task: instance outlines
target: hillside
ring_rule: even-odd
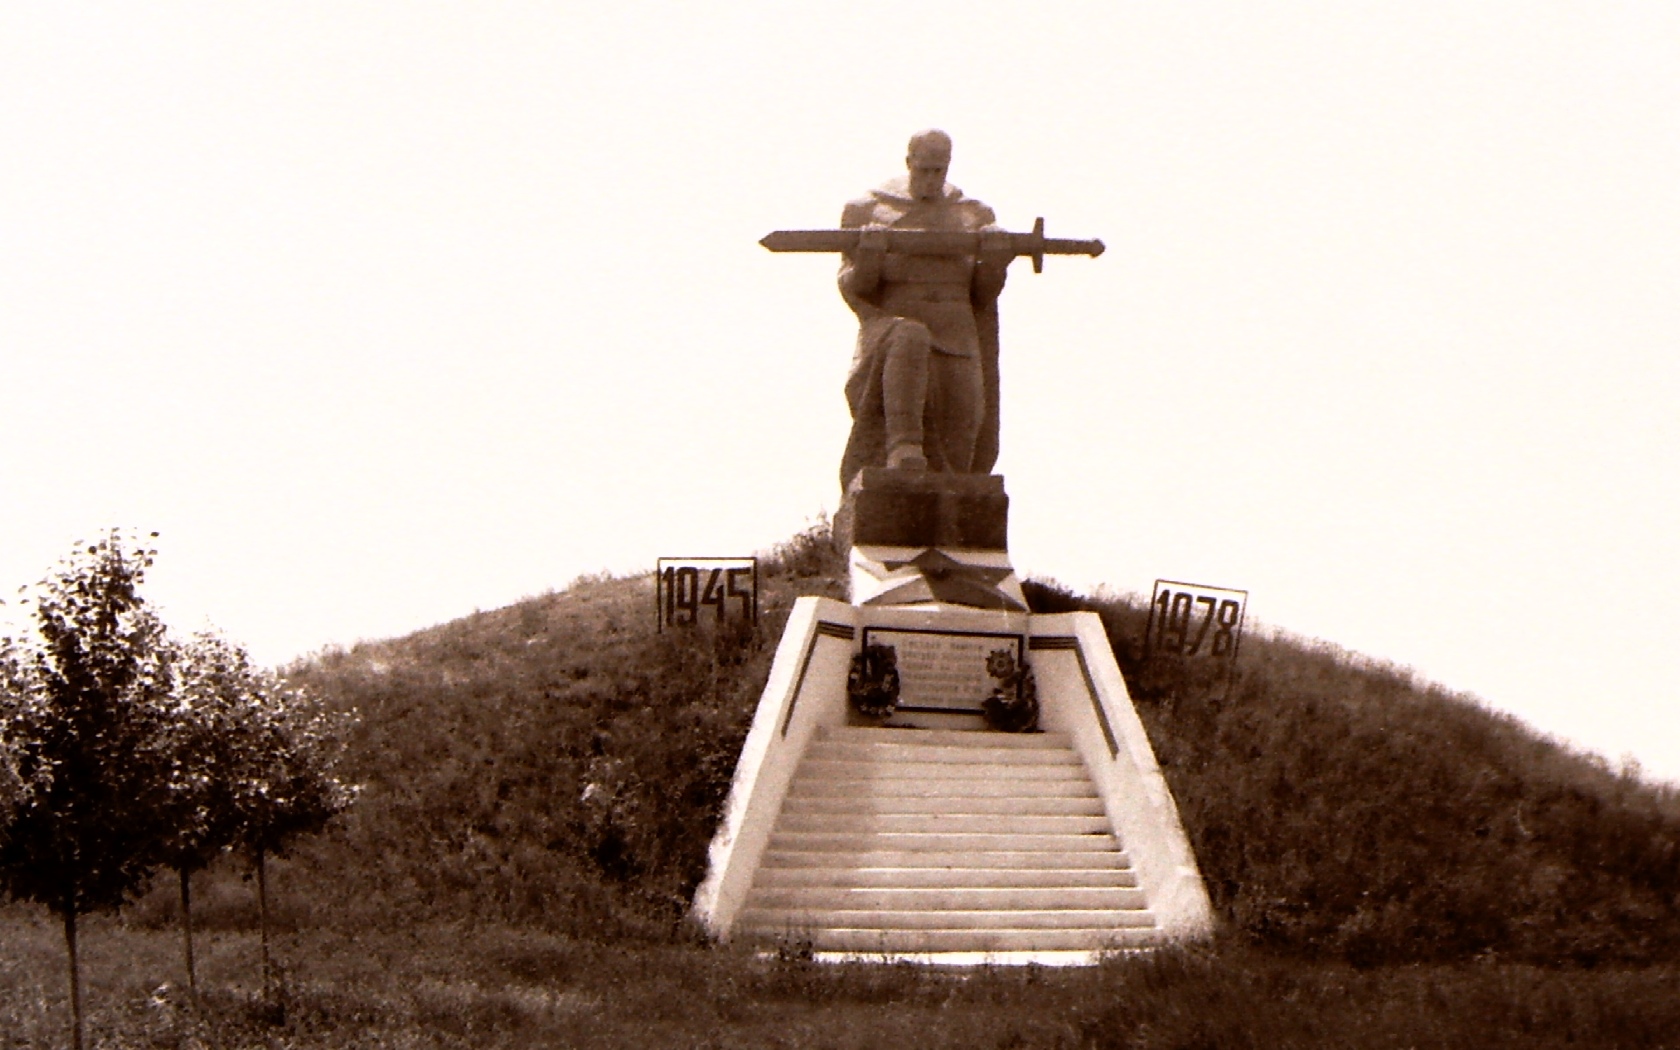
[[[1496,958],[1546,964],[1636,963],[1680,960],[1680,805],[1672,793],[1620,775],[1464,698],[1328,646],[1282,637],[1245,639],[1238,673],[1221,700],[1184,667],[1142,667],[1138,652],[1145,612],[1122,601],[1085,599],[1040,582],[1027,588],[1040,611],[1086,608],[1099,612],[1181,811],[1227,938],[1287,954],[1368,964]],[[352,765],[366,789],[352,816],[331,834],[303,846],[281,872],[293,910],[434,920],[519,921],[577,937],[661,940],[694,936],[681,921],[788,608],[800,593],[841,594],[840,560],[817,529],[775,551],[764,566],[764,614],[757,628],[655,632],[649,579],[599,579],[397,639],[322,654],[287,670],[292,679],[363,715]]]

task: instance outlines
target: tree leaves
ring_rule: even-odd
[[[343,737],[354,717],[327,711],[304,691],[286,686],[272,672],[253,666],[245,649],[215,633],[201,633],[174,648],[175,687],[166,728],[170,761],[170,817],[164,843],[167,864],[189,870],[205,866],[219,853],[235,847],[281,853],[294,836],[319,829],[353,800],[355,790],[336,775]]]
[[[319,829],[354,798],[354,791],[335,771],[344,733],[355,716],[332,713],[252,662],[240,646],[212,633],[174,641],[138,593],[157,551],[115,529],[94,543],[83,543],[32,590],[36,638],[0,638],[0,894],[80,913],[117,907],[139,890],[158,865],[196,869],[232,847],[282,853],[296,836]]]
[[[34,604],[38,642],[5,640],[0,673],[0,733],[12,755],[18,781],[8,832],[0,845],[0,892],[74,913],[114,908],[138,890],[154,865],[155,813],[165,797],[164,757],[157,747],[171,681],[161,624],[139,598],[137,588],[152,557],[115,530],[67,559],[39,585]]]

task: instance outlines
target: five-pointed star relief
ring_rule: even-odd
[[[1019,610],[1025,608],[1019,600],[996,586],[1013,572],[1010,568],[963,563],[934,548],[927,548],[910,560],[886,561],[880,563],[889,573],[880,580],[889,586],[866,603],[873,605],[931,602],[957,604],[981,608]]]

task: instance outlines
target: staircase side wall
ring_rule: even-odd
[[[1113,656],[1099,617],[1091,612],[1034,615],[1031,619],[1030,657],[1039,689],[1043,728],[1069,733],[1103,800],[1106,812],[1131,860],[1162,934],[1173,940],[1205,938],[1213,932],[1212,909],[1175,804]]]
[[[714,939],[727,940],[771,835],[794,772],[811,736],[821,726],[846,723],[846,684],[856,628],[856,610],[850,605],[826,598],[799,597],[789,617],[736,768],[720,826],[710,846],[708,875],[696,892],[692,913]]]

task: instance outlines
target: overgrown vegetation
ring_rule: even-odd
[[[842,566],[821,523],[764,559],[760,624],[657,632],[651,579],[600,579],[398,639],[324,653],[286,669],[289,682],[363,718],[348,736],[347,767],[365,788],[357,806],[328,834],[303,842],[281,866],[291,893],[278,921],[290,959],[285,1020],[278,1026],[230,961],[254,950],[235,870],[215,865],[202,882],[210,994],[191,1005],[133,987],[106,1031],[178,1045],[405,1046],[873,1045],[915,1037],[922,1046],[1672,1045],[1680,1024],[1680,806],[1672,790],[1641,782],[1400,669],[1288,636],[1249,636],[1228,684],[1193,666],[1143,660],[1144,608],[1122,599],[1080,597],[1049,583],[1027,585],[1037,610],[1089,609],[1099,613],[1173,792],[1221,921],[1216,945],[1072,973],[1013,971],[958,978],[908,967],[828,967],[706,949],[683,918],[780,630],[798,594],[843,595]],[[128,913],[125,942],[150,947],[177,910],[161,887]],[[29,1003],[28,968],[0,966],[0,1002],[14,989]],[[0,958],[41,929],[13,919]],[[161,958],[138,966],[150,990],[170,968]]]
[[[581,936],[680,937],[689,896],[704,873],[706,850],[787,613],[800,593],[840,593],[840,562],[821,523],[762,559],[760,621],[657,631],[652,579],[582,579],[567,590],[439,626],[402,640],[325,653],[288,670],[291,681],[363,713],[351,743],[364,796],[337,834],[304,847],[292,878],[316,880],[309,895],[341,907],[370,909],[423,921],[444,917],[528,923]]]
[[[1147,610],[1118,600],[1088,601],[1039,583],[1032,600],[1043,608],[1087,607],[1100,613],[1229,935],[1268,949],[1370,965],[1498,957],[1539,964],[1641,963],[1680,960],[1680,801],[1672,790],[1642,782],[1536,734],[1519,722],[1404,672],[1327,646],[1284,637],[1245,638],[1240,666],[1228,688],[1178,664],[1147,665],[1141,647]]]
[[[1042,611],[1087,607],[1101,616],[1190,835],[1227,937],[1260,948],[1369,966],[1496,957],[1544,965],[1680,961],[1680,806],[1672,792],[1615,772],[1463,697],[1417,681],[1405,671],[1291,637],[1250,636],[1229,686],[1181,664],[1143,662],[1144,608],[1118,598],[1084,599],[1048,583],[1029,583],[1030,601]],[[467,618],[405,639],[327,654],[291,669],[293,679],[366,715],[353,743],[368,795],[342,831],[306,851],[323,900],[341,886],[347,901],[424,918],[468,914],[586,936],[681,937],[685,903],[704,871],[706,847],[787,610],[799,593],[841,593],[841,564],[820,524],[766,561],[763,622],[751,627],[657,632],[649,580],[587,580],[569,591]]]
[[[689,946],[581,939],[539,930],[463,923],[390,928],[316,925],[291,937],[283,1019],[276,1020],[246,975],[256,948],[250,935],[223,933],[207,939],[204,992],[195,1000],[159,980],[175,959],[164,933],[94,929],[89,955],[98,1005],[89,1022],[95,1044],[112,1048],[200,1047],[211,1048],[283,1047],[292,1050],[503,1050],[507,1048],[854,1048],[1115,1048],[1163,1050],[1323,1047],[1395,1050],[1412,1047],[1630,1048],[1675,1046],[1680,1028],[1680,970],[1675,967],[1568,969],[1476,962],[1362,969],[1331,962],[1309,963],[1247,949],[1195,950],[1116,960],[1087,970],[1015,968],[959,973],[900,964],[825,964]],[[22,920],[0,928],[0,1021],[14,1048],[51,1048],[58,1008],[37,976],[52,957],[51,929]]]

